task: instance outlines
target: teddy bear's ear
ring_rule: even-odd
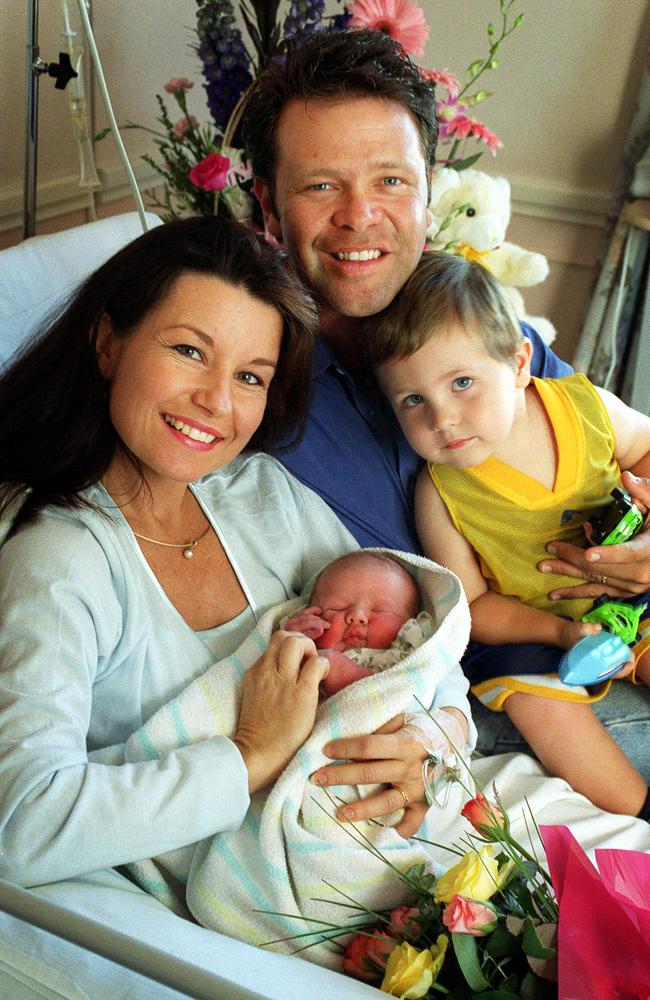
[[[449,190],[458,187],[460,180],[459,172],[450,168],[441,168],[433,174],[431,186],[430,206],[434,212],[437,203]]]

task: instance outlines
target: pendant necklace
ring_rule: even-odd
[[[183,549],[183,556],[188,560],[194,557],[194,549],[197,545],[210,531],[211,526],[209,523],[208,526],[202,535],[197,538],[184,543],[169,543],[151,538],[138,533],[132,530],[135,537],[161,546],[173,548],[179,548]]]

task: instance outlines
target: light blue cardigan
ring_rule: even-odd
[[[120,743],[216,659],[231,654],[265,610],[299,593],[324,563],[358,546],[326,505],[267,455],[244,456],[192,487],[222,541],[251,607],[217,633],[194,633],[171,604],[144,559],[130,529],[120,512],[111,507],[110,519],[95,512],[49,509],[0,548],[0,875],[25,886],[46,883],[152,856],[240,825],[248,807],[247,774],[235,744],[220,737],[174,751],[163,760],[117,766],[88,760],[88,751]],[[100,505],[113,504],[101,486],[95,486],[87,494]]]

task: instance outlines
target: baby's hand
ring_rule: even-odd
[[[330,665],[329,673],[322,679],[320,688],[329,697],[356,680],[369,676],[371,672],[364,665],[358,664],[343,653],[333,650],[320,650],[319,654],[327,658]]]
[[[564,650],[569,650],[580,640],[586,636],[598,633],[602,630],[602,626],[596,623],[565,621],[561,623],[559,644]]]
[[[315,640],[321,637],[325,631],[330,628],[330,623],[321,617],[322,613],[322,608],[314,606],[303,610],[285,623],[284,630],[299,632],[311,639]]]

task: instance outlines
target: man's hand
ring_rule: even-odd
[[[312,606],[301,611],[295,616],[287,620],[284,626],[284,630],[298,632],[314,640],[320,638],[326,630],[330,628],[330,623],[320,616],[322,616],[322,608],[316,606]]]
[[[549,542],[547,549],[553,558],[543,560],[537,567],[542,572],[560,574],[577,578],[582,581],[574,587],[559,588],[548,593],[551,599],[597,597],[603,594],[626,597],[638,595],[650,588],[650,518],[646,516],[646,523],[641,532],[630,541],[614,545],[590,547],[586,549],[558,541]],[[622,477],[624,486],[644,511],[650,509],[650,479],[637,477],[626,471]]]

